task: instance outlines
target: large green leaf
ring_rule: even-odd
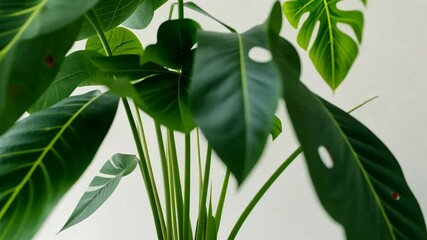
[[[124,22],[123,21],[123,25],[129,28],[136,29],[143,29],[147,27],[150,23],[151,22],[154,15],[155,10],[165,3],[168,0],[143,0],[142,2],[131,16]]]
[[[249,56],[249,52],[255,47],[269,49],[266,30],[268,26],[260,25],[242,34],[232,33],[200,32],[191,85],[190,98],[191,109],[197,123],[213,148],[222,160],[229,168],[239,183],[243,181],[257,162],[264,148],[268,136],[272,128],[278,99],[280,95],[280,83],[274,65],[271,61],[259,62]]]
[[[94,13],[96,16],[104,32],[108,31],[118,26],[130,16],[138,7],[144,0],[100,0],[93,9]],[[90,37],[96,35],[96,32],[91,24],[85,18],[82,28],[78,37],[78,39],[85,39]]]
[[[122,55],[143,55],[143,49],[142,45],[134,33],[122,27],[118,27],[111,30],[105,33],[105,36],[107,40],[113,56]],[[88,39],[86,45],[85,49],[88,50],[96,51],[104,55],[106,55],[104,48],[98,36],[93,37]]]
[[[383,143],[368,129],[348,114],[318,97],[307,89],[301,82],[294,78],[288,78],[289,62],[299,62],[295,49],[285,40],[280,38],[276,33],[271,33],[272,51],[274,60],[282,76],[285,102],[297,136],[303,148],[310,174],[318,196],[321,202],[329,214],[345,228],[347,239],[427,239],[425,224],[421,210],[406,182],[396,159]],[[319,156],[326,151],[327,156]]]
[[[309,13],[308,17],[304,22],[300,28],[297,40],[299,44],[303,49],[307,50],[316,25],[319,21],[319,30],[310,50],[309,55],[317,70],[333,90],[337,88],[344,79],[352,65],[358,53],[358,45],[354,39],[338,28],[339,23],[349,26],[354,32],[359,43],[362,41],[363,17],[361,11],[344,11],[337,8],[337,4],[342,0],[289,0],[284,3],[283,10],[288,20],[294,28],[298,28],[299,23],[301,18],[304,14]],[[365,4],[367,0],[362,0]]]
[[[10,49],[0,60],[0,135],[9,128],[41,95],[53,80],[59,69],[65,55],[72,45],[82,22],[78,20],[65,27],[50,33],[41,35],[28,40],[21,40]]]
[[[106,161],[100,171],[101,175],[96,176],[91,182],[88,188],[78,203],[70,217],[61,230],[62,231],[82,221],[91,215],[109,198],[120,182],[122,177],[127,175],[133,171],[137,165],[138,160],[135,155],[119,154],[115,154],[110,160]]]
[[[0,239],[10,240],[17,239],[31,239],[58,201],[79,177],[91,161],[109,128],[114,117],[118,102],[118,98],[109,94],[105,94],[95,91],[83,95],[67,98],[51,108],[32,115],[20,121],[4,135],[0,139]]]

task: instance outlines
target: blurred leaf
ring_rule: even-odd
[[[259,46],[268,52],[267,31],[267,26],[260,25],[242,34],[232,33],[200,32],[191,85],[190,100],[191,108],[194,118],[215,151],[230,170],[240,184],[247,176],[257,162],[263,151],[268,136],[273,125],[275,112],[280,94],[280,83],[272,61],[261,62],[248,56],[251,49]]]
[[[78,20],[65,27],[47,34],[43,34],[28,40],[19,40],[8,50],[7,47],[2,50],[0,55],[0,135],[6,131],[43,93],[53,80],[60,67],[65,55],[72,45],[82,22]]]
[[[210,18],[220,24],[226,28],[231,32],[236,32],[236,30],[224,23],[207,12],[200,7],[196,4],[193,2],[185,2],[184,5],[186,7],[193,10]]]
[[[105,36],[108,42],[108,44],[114,56],[121,55],[143,55],[143,49],[142,45],[137,37],[134,33],[122,27],[118,27],[111,30],[105,33]],[[106,56],[106,54],[101,42],[98,36],[94,36],[87,40],[85,49],[95,51],[100,53]]]
[[[115,154],[110,160],[106,161],[100,171],[101,175],[96,176],[91,182],[88,188],[82,197],[68,220],[61,230],[62,231],[84,220],[94,213],[110,196],[114,191],[120,182],[122,177],[127,175],[133,171],[137,165],[138,160],[135,155],[119,154]]]
[[[83,95],[67,98],[51,108],[34,114],[18,122],[5,134],[0,139],[0,206],[0,239],[31,239],[40,227],[59,200],[81,175],[91,161],[108,130],[114,117],[119,99],[109,94],[101,94],[98,90]]]
[[[272,126],[271,132],[272,140],[274,141],[282,132],[282,124],[280,119],[276,116],[274,118],[273,128]]]
[[[289,22],[294,28],[298,28],[301,18],[304,14],[309,13],[308,17],[304,22],[300,28],[297,40],[299,44],[303,49],[307,50],[316,25],[319,21],[319,29],[309,53],[311,59],[320,74],[334,91],[344,79],[352,65],[358,53],[358,45],[355,40],[340,29],[338,25],[343,24],[350,27],[357,37],[357,42],[360,43],[362,39],[363,19],[363,14],[359,11],[343,11],[337,8],[337,4],[342,0],[333,1],[317,0],[287,0],[283,6],[283,10]],[[362,0],[365,4],[367,0]]]

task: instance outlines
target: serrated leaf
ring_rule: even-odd
[[[122,55],[143,55],[143,46],[134,33],[122,27],[118,27],[111,30],[105,33],[105,37],[107,40],[113,56]],[[98,52],[106,56],[104,48],[98,36],[88,38],[85,49]]]
[[[131,173],[137,165],[138,160],[135,155],[119,154],[115,154],[112,158],[105,162],[100,171],[101,175],[96,176],[91,182],[88,188],[78,203],[70,217],[62,228],[61,231],[62,231],[84,220],[94,213],[111,195],[120,182],[122,177]]]
[[[285,2],[283,6],[283,10],[289,22],[294,28],[298,28],[299,23],[301,18],[304,14],[309,13],[308,17],[304,22],[300,28],[297,39],[298,43],[303,49],[307,50],[316,25],[319,21],[319,29],[309,53],[309,55],[316,68],[323,78],[334,91],[344,79],[358,54],[358,43],[362,41],[363,16],[360,11],[345,11],[338,9],[337,5],[341,0],[336,1],[328,0],[291,0]],[[357,38],[357,42],[351,37],[338,28],[339,23],[349,26],[354,32]]]
[[[200,32],[198,38],[199,42],[196,54],[190,91],[190,103],[193,116],[211,145],[220,158],[228,167],[239,183],[243,181],[257,162],[263,150],[272,126],[280,92],[280,83],[272,62],[259,62],[250,58],[249,53],[252,48],[260,47],[268,51],[269,45],[267,39],[268,35],[267,26],[260,25],[242,34],[232,33]]]
[[[402,172],[396,159],[383,143],[368,129],[347,113],[318,97],[307,89],[300,81],[287,77],[288,73],[285,69],[289,62],[299,62],[296,52],[286,40],[282,39],[276,34],[271,34],[271,39],[273,58],[281,74],[283,81],[284,97],[289,115],[304,152],[311,177],[320,201],[328,213],[345,228],[347,239],[427,239],[425,224],[421,210],[406,182]],[[326,150],[326,157],[320,154]]]
[[[58,201],[80,176],[91,161],[108,130],[114,117],[118,103],[118,98],[109,94],[101,94],[98,90],[83,95],[67,98],[51,108],[34,114],[18,122],[5,134],[0,139],[0,199],[0,240],[19,239],[31,239]]]

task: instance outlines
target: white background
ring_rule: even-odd
[[[427,14],[427,2],[422,0],[403,1],[369,1],[366,9],[358,1],[346,0],[346,7],[363,9],[365,16],[364,38],[358,57],[345,81],[335,93],[331,92],[309,61],[307,53],[298,48],[302,60],[303,80],[312,90],[346,110],[374,96],[380,97],[353,114],[381,138],[399,160],[407,180],[427,218],[427,190],[425,186],[427,167],[427,113],[425,105],[427,98],[427,36],[426,32]],[[124,179],[113,195],[95,214],[85,221],[57,235],[56,234],[68,218],[90,181],[105,161],[116,152],[129,153],[136,153],[124,111],[120,108],[111,130],[88,170],[62,200],[38,234],[36,240],[43,240],[156,239],[155,229],[140,173],[136,171]],[[240,231],[237,239],[344,239],[343,229],[331,220],[319,204],[310,181],[303,158],[299,157],[277,181],[254,210]],[[282,103],[278,110],[283,123],[284,132],[274,143],[269,143],[262,159],[241,188],[237,189],[235,180],[231,179],[218,239],[225,239],[239,215],[254,194],[273,171],[297,146],[292,129]],[[198,4],[210,13],[242,32],[265,20],[274,1],[257,0],[195,0]],[[156,29],[162,21],[166,20],[170,4],[168,2],[158,11],[151,26],[145,30],[136,32],[145,46],[155,42]],[[160,165],[156,152],[155,138],[152,121],[145,117],[145,125],[152,153],[152,160],[160,182]],[[215,158],[212,171],[213,199],[217,199],[224,172],[224,165]],[[205,17],[195,14],[190,10],[186,10],[186,15],[196,19],[204,29],[223,31],[225,30]],[[197,175],[196,160],[194,158],[192,203],[197,206]],[[285,22],[282,36],[295,43],[296,31]],[[194,220],[197,213],[195,206],[191,213]],[[75,49],[82,46],[81,42]]]

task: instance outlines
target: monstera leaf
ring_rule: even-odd
[[[111,94],[105,94],[95,91],[83,95],[67,98],[51,108],[32,115],[20,121],[0,138],[0,240],[19,239],[31,239],[58,201],[79,177],[91,161],[108,130],[114,117],[119,99]]]
[[[61,230],[62,231],[82,221],[90,216],[109,198],[120,182],[121,178],[131,173],[137,165],[138,160],[135,155],[120,154],[116,154],[104,164],[100,171],[101,174],[95,177],[91,182],[88,188],[82,197],[68,220]]]
[[[396,159],[383,143],[369,130],[350,115],[318,97],[307,89],[301,82],[294,78],[289,78],[289,62],[299,63],[298,56],[294,48],[285,40],[279,37],[277,31],[271,33],[271,42],[273,58],[283,80],[284,97],[289,115],[304,152],[311,177],[320,201],[329,214],[345,228],[347,239],[351,240],[368,239],[427,239],[426,227],[420,207],[408,186]],[[298,71],[293,75],[299,75]]]
[[[285,2],[283,6],[283,10],[289,22],[294,28],[298,28],[301,18],[304,14],[309,13],[308,17],[304,22],[300,28],[297,40],[299,45],[304,49],[307,50],[316,25],[319,21],[319,29],[309,53],[309,55],[317,70],[334,91],[344,79],[352,65],[358,53],[358,43],[362,41],[363,14],[359,11],[345,11],[338,9],[337,5],[341,0],[291,0]],[[338,28],[338,24],[343,24],[351,27],[357,38],[357,42],[351,37]],[[367,0],[362,0],[365,5]]]

